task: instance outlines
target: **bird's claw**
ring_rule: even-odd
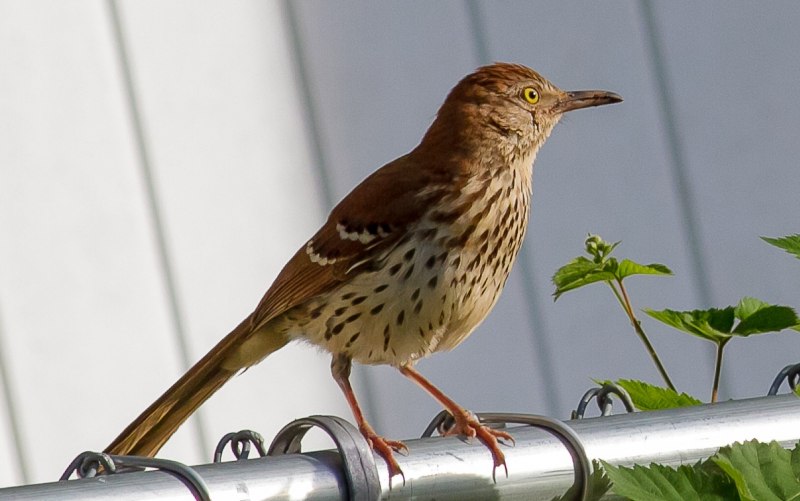
[[[494,466],[492,476],[496,483],[496,472],[497,468],[502,466],[504,468],[506,477],[508,477],[508,470],[504,454],[499,447],[500,441],[507,442],[512,446],[516,444],[514,438],[507,432],[493,428],[481,423],[478,419],[476,415],[464,409],[463,412],[454,414],[454,424],[447,429],[443,434],[444,436],[461,435],[471,438],[477,438],[488,448],[492,455]]]
[[[405,477],[403,472],[394,456],[395,451],[405,456],[408,454],[408,448],[403,442],[394,440],[389,440],[376,434],[371,428],[362,428],[361,431],[371,448],[379,455],[383,458],[387,466],[389,477],[389,486],[391,490],[392,480],[396,475],[400,475],[405,486]]]
[[[506,479],[508,477],[508,468],[506,463],[504,454],[499,447],[499,440],[510,443],[514,447],[515,441],[511,435],[503,431],[491,428],[480,423],[476,431],[476,436],[491,452],[493,460],[493,464],[492,478],[496,484],[496,472],[497,468],[502,466],[505,472]]]

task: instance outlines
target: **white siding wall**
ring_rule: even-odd
[[[368,173],[415,145],[450,86],[487,59],[515,61],[534,67],[565,88],[608,88],[627,98],[623,105],[575,113],[559,125],[536,163],[533,216],[522,266],[518,265],[496,312],[458,351],[420,363],[422,370],[460,402],[474,410],[525,411],[565,417],[593,377],[658,380],[609,293],[599,288],[571,293],[553,304],[549,276],[577,252],[587,231],[625,242],[619,251],[635,259],[668,263],[677,277],[630,280],[636,306],[688,308],[731,304],[745,294],[800,307],[800,269],[796,261],[760,242],[758,236],[800,232],[799,103],[793,92],[799,79],[800,5],[789,0],[755,8],[751,3],[722,1],[699,4],[557,2],[408,2],[120,1],[24,1],[0,0],[0,425],[0,486],[55,479],[77,452],[101,448],[180,374],[252,309],[288,257],[320,224],[328,207]],[[292,346],[232,382],[202,408],[203,427],[193,420],[169,443],[161,455],[193,463],[209,461],[211,445],[225,432],[250,427],[269,437],[292,418],[321,412],[350,416],[328,372],[328,358],[305,346]],[[379,430],[399,439],[417,435],[437,409],[436,404],[388,368],[357,370],[364,401]],[[731,343],[727,371],[727,397],[762,395],[781,366],[800,360],[800,335],[787,334]],[[679,388],[707,399],[712,360],[702,343],[647,324]],[[682,168],[688,185],[676,182]]]

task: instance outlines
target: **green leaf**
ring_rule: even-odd
[[[627,259],[625,259],[619,263],[618,269],[616,274],[616,278],[621,280],[628,276],[635,275],[672,275],[672,271],[665,265],[656,263],[645,265],[640,264]]]
[[[718,344],[730,338],[734,320],[734,306],[721,309],[696,310],[688,311],[678,311],[666,309],[658,311],[649,309],[642,310],[653,318],[684,332],[709,340]]]
[[[740,499],[750,501],[800,501],[800,442],[792,451],[782,448],[778,442],[760,443],[754,440],[743,444],[738,443],[722,448],[708,460],[691,466],[685,465],[675,469],[655,464],[645,467],[636,465],[632,468],[618,467],[602,462],[606,473],[613,482],[612,492],[635,501],[643,500],[668,501],[686,500],[693,501]]]
[[[756,298],[750,297],[743,297],[736,307],[734,313],[736,318],[740,320],[744,320],[756,312],[770,305],[770,304]]]
[[[782,249],[800,259],[800,234],[791,235],[777,238],[761,237],[764,241]]]
[[[602,462],[606,473],[613,483],[611,492],[635,501],[723,501],[736,499],[736,490],[733,483],[716,469],[704,467],[701,462],[691,466],[685,464],[676,469],[652,463],[649,467],[635,465],[631,468],[618,467]]]
[[[615,279],[613,271],[617,266],[616,260],[611,259],[600,263],[596,263],[582,256],[574,259],[557,270],[552,279],[556,289],[554,295],[556,300],[564,293],[595,282],[611,280]]]
[[[678,311],[666,309],[659,311],[644,308],[644,312],[653,318],[682,331],[711,341],[718,344],[728,339],[733,335],[742,336],[771,332],[775,332],[788,328],[799,330],[800,319],[792,308],[785,306],[772,305],[755,298],[744,297],[736,307],[729,307],[718,309],[683,311]],[[739,324],[733,329],[734,319],[740,319]]]
[[[792,470],[794,475],[796,479],[800,479],[800,443],[799,441],[791,452],[791,457],[790,461]],[[797,388],[800,389],[800,387]]]
[[[754,334],[779,331],[788,328],[792,328],[800,324],[800,319],[792,308],[784,306],[773,305],[752,297],[744,297],[736,307],[734,313],[737,318],[742,320],[732,333],[743,336]]]
[[[598,460],[592,460],[593,470],[589,478],[589,492],[588,501],[599,501],[611,487],[611,481],[608,477],[600,464]],[[570,501],[578,499],[578,493],[577,485],[573,485],[563,495],[554,497],[551,501]]]
[[[586,241],[586,250],[595,259],[589,259],[583,256],[575,258],[557,270],[553,276],[552,281],[556,287],[554,294],[556,300],[564,293],[592,283],[604,281],[621,280],[628,276],[635,275],[671,275],[672,271],[667,266],[656,263],[644,265],[625,259],[621,263],[609,255],[620,242],[609,244],[596,235],[590,235]]]
[[[620,379],[615,382],[627,391],[630,396],[636,408],[643,411],[656,410],[702,405],[701,401],[685,393],[679,393],[673,390],[653,385],[642,381],[625,379]]]
[[[800,499],[800,481],[798,475],[796,452],[785,449],[777,442],[761,443],[754,440],[743,443],[736,443],[722,449],[710,459],[733,480],[741,499],[755,501],[779,501]]]
[[[746,319],[741,321],[733,331],[733,334],[744,336],[763,333],[776,332],[796,326],[798,319],[796,312],[792,308],[784,306],[770,305],[754,313]]]

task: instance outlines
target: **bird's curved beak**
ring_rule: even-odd
[[[584,90],[580,91],[571,91],[565,92],[563,97],[553,106],[553,112],[563,113],[574,110],[584,108],[616,103],[623,101],[622,97],[614,92],[598,90]]]

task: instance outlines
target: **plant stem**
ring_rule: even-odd
[[[728,338],[721,341],[717,344],[717,348],[715,366],[715,371],[713,384],[712,388],[711,403],[715,403],[718,398],[718,392],[721,374],[722,361],[723,351],[724,347],[731,338]]]
[[[636,317],[625,288],[621,279],[617,279],[615,284],[619,286],[619,291],[612,281],[607,282],[611,288],[629,319],[637,335],[645,346],[658,371],[668,388],[676,392],[676,388],[669,377],[665,368],[657,354],[655,349],[641,326],[641,322]]]

